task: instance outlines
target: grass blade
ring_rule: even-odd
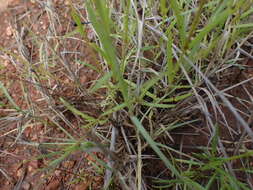
[[[138,130],[149,144],[159,157],[172,172],[173,174],[183,182],[187,184],[190,189],[195,190],[204,190],[204,188],[197,183],[186,177],[181,175],[177,169],[176,169],[162,152],[157,145],[155,141],[153,141],[153,140],[145,129],[142,125],[140,121],[134,116],[133,117],[132,115],[131,120]]]

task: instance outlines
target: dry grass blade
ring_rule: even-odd
[[[103,0],[71,1],[36,0],[27,2],[18,1],[11,5],[5,14],[9,28],[0,32],[8,34],[8,40],[3,36],[3,43],[0,42],[0,61],[4,63],[0,67],[0,142],[3,149],[0,154],[7,158],[2,160],[0,172],[9,183],[0,181],[0,189],[8,185],[8,189],[20,189],[29,183],[29,189],[39,188],[70,189],[124,189],[129,190],[174,189],[197,190],[220,189],[247,190],[252,189],[252,149],[253,133],[251,128],[252,122],[252,46],[252,7],[248,5],[252,0],[203,1],[187,0],[136,1],[132,0],[120,1]],[[18,174],[19,181],[14,186],[10,173]],[[25,164],[16,166],[13,159],[20,161],[25,160]],[[34,177],[41,180],[35,186],[31,182]],[[17,19],[9,21],[9,15]]]

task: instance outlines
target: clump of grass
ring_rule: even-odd
[[[229,109],[241,126],[247,136],[253,139],[253,134],[248,124],[229,100],[227,94],[217,88],[211,79],[222,67],[232,67],[231,63],[238,64],[241,46],[251,37],[252,21],[245,23],[252,13],[251,0],[223,1],[218,0],[210,1],[163,1],[112,1],[88,0],[84,4],[90,23],[97,38],[92,42],[87,38],[81,16],[71,1],[70,6],[73,20],[77,23],[77,29],[85,43],[100,55],[98,61],[101,67],[78,60],[77,62],[99,73],[100,77],[87,89],[81,88],[80,82],[73,69],[61,55],[51,49],[54,55],[53,59],[62,63],[79,91],[81,96],[88,98],[103,93],[104,99],[98,103],[86,102],[86,105],[99,112],[96,116],[87,111],[81,111],[63,96],[57,99],[42,91],[50,106],[46,117],[66,134],[66,142],[56,158],[48,166],[55,167],[68,157],[78,151],[87,152],[102,152],[107,157],[106,161],[96,158],[99,163],[104,169],[104,188],[109,189],[116,185],[120,184],[122,189],[200,189],[251,189],[250,175],[252,171],[249,165],[242,164],[244,159],[249,160],[253,153],[247,150],[243,153],[231,154],[222,141],[222,136],[219,132],[221,125],[212,117],[211,106],[214,113],[223,116],[222,120],[226,123],[226,119],[222,113],[221,104]],[[185,153],[162,142],[162,138],[172,142],[176,139],[172,134],[173,130],[191,126],[198,127],[201,115],[205,117],[205,126],[208,140],[205,147],[193,147],[200,152],[195,154]],[[159,179],[159,176],[151,176],[153,181],[149,182],[145,169],[148,162],[145,158],[146,149],[156,155],[157,162],[162,162],[164,166],[159,173],[166,168],[166,179]],[[85,137],[79,134],[71,123],[57,107],[57,100],[65,111],[69,110],[82,123],[79,130],[89,135]],[[4,93],[17,111],[22,111],[11,98],[6,88],[1,84]],[[49,69],[41,69],[41,75],[44,71],[45,80],[52,80]],[[242,181],[237,177],[237,170],[243,171],[248,180]],[[63,128],[55,118],[57,117],[64,121],[68,129]],[[233,162],[239,160],[243,168],[233,168]],[[235,129],[228,126],[227,131],[233,135]],[[105,132],[97,126],[108,126]],[[52,143],[59,146],[64,145],[56,141]],[[109,146],[104,146],[102,142],[107,142]],[[196,111],[197,115],[190,114]],[[43,41],[37,42],[45,45]],[[181,144],[181,149],[186,145]]]

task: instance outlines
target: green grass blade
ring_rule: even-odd
[[[90,93],[94,93],[95,92],[99,89],[103,87],[104,84],[108,83],[108,82],[112,76],[112,72],[109,72],[107,73],[99,79],[96,83],[89,91]]]
[[[162,152],[157,145],[155,141],[153,141],[153,140],[145,129],[142,125],[140,121],[134,116],[133,117],[132,115],[131,120],[141,134],[149,144],[159,157],[164,163],[172,172],[173,174],[183,182],[186,183],[189,188],[193,190],[204,190],[204,188],[197,183],[186,177],[181,175],[177,169],[176,169]]]
[[[17,111],[21,111],[21,109],[15,102],[10,95],[7,90],[1,82],[0,80],[0,89],[1,89],[3,93],[12,105]]]
[[[90,64],[83,61],[80,61],[79,59],[78,63],[90,68],[91,69],[99,73],[102,71],[98,68]]]
[[[213,29],[218,25],[224,23],[227,19],[233,12],[230,8],[228,8],[222,12],[212,19],[211,20],[201,31],[200,33],[196,35],[196,36],[191,42],[189,46],[190,49],[199,47],[199,45],[203,38]]]
[[[181,43],[181,47],[183,48],[185,44],[187,34],[186,36],[186,29],[185,20],[183,14],[183,10],[180,4],[177,0],[171,0],[170,3],[172,9],[175,15],[177,23],[177,26],[179,30],[179,34]]]
[[[120,71],[120,66],[117,60],[116,51],[114,45],[112,44],[112,40],[110,31],[111,25],[108,8],[107,7],[105,1],[95,0],[93,1],[89,0],[86,5],[89,17],[101,43],[104,53],[104,57],[106,61],[106,62],[110,67],[112,71],[113,77],[118,83],[118,86],[123,96],[125,101],[129,104],[128,89],[128,87],[123,78],[123,74]]]
[[[73,19],[77,25],[77,29],[79,33],[80,33],[82,37],[85,37],[86,35],[85,31],[84,26],[82,23],[80,16],[72,5],[71,6],[71,15]]]
[[[146,102],[142,102],[139,104],[146,106],[154,108],[174,108],[175,106],[175,104],[166,104],[152,103]]]
[[[64,105],[65,106],[73,113],[80,116],[87,121],[95,121],[96,119],[90,116],[89,115],[82,112],[78,110],[73,106],[66,101],[62,98],[60,98],[60,100]]]
[[[123,104],[120,104],[108,110],[101,115],[101,117],[104,116],[111,114],[120,110],[126,107],[128,105],[125,103],[121,103]]]
[[[165,103],[166,102],[177,102],[185,99],[193,95],[192,93],[185,93],[187,94],[179,95],[175,97],[164,99],[161,101]]]
[[[129,43],[129,21],[130,5],[130,0],[126,0],[125,6],[124,9],[123,26],[124,28],[122,34],[123,41],[122,54],[122,58],[125,59],[125,56],[127,52],[127,48]]]
[[[159,75],[152,78],[146,82],[141,86],[141,94],[139,99],[142,100],[140,99],[144,99],[143,98],[151,87],[155,85],[159,80],[161,80],[164,75],[164,73],[159,73]]]
[[[172,84],[174,80],[177,70],[175,66],[174,67],[173,58],[173,48],[172,46],[173,42],[173,38],[172,29],[174,26],[175,22],[172,22],[167,30],[167,36],[168,40],[167,45],[167,75],[169,83]]]

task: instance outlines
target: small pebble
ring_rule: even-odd
[[[13,35],[13,30],[11,26],[8,26],[6,29],[6,35],[10,37],[11,36]]]

